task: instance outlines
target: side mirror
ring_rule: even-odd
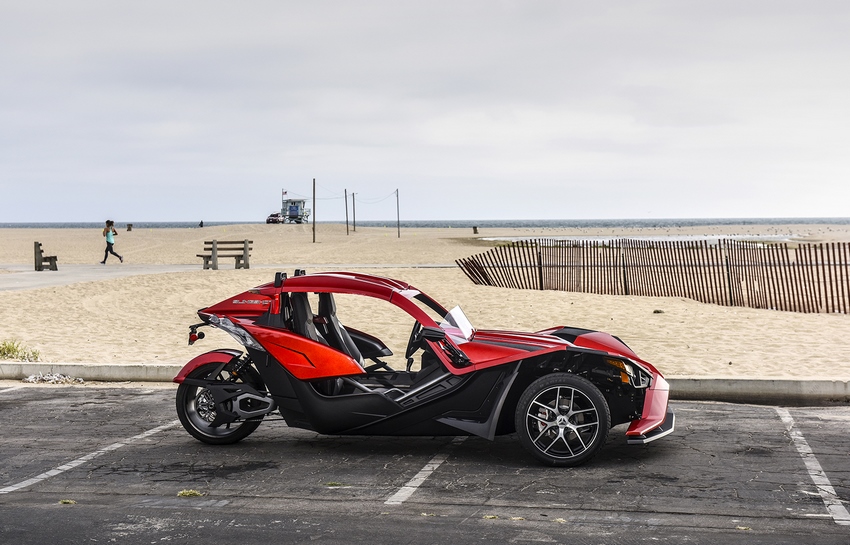
[[[465,367],[469,365],[470,361],[468,357],[451,343],[444,343],[443,348],[448,354],[454,364],[458,367]],[[440,342],[446,340],[446,332],[440,328],[428,327],[423,327],[419,335],[420,341],[425,340],[436,342]]]

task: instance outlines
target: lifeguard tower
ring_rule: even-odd
[[[284,223],[296,223],[300,224],[308,221],[311,211],[306,205],[307,200],[302,198],[289,198],[287,194],[287,190],[282,190],[282,194],[281,217]]]

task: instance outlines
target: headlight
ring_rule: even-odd
[[[241,327],[235,324],[226,317],[223,318],[213,315],[208,319],[211,324],[225,331],[233,337],[238,342],[247,348],[249,348],[265,352],[265,348],[261,345],[245,330]]]
[[[634,377],[634,371],[631,365],[623,361],[615,359],[610,358],[606,358],[606,363],[620,369],[620,373],[621,381],[626,384],[630,384],[630,377]]]
[[[647,373],[638,365],[634,365],[622,360],[610,358],[605,358],[606,363],[620,369],[620,376],[622,383],[632,385],[636,388],[644,388],[648,387],[651,381],[651,376]]]

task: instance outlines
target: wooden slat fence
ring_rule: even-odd
[[[786,244],[761,244],[724,239],[711,243],[707,241],[652,241],[621,239],[608,242],[538,239],[514,242],[455,262],[475,284],[521,289],[573,291],[598,294],[685,297],[706,303],[809,313],[850,313],[850,243],[801,244],[793,248]]]

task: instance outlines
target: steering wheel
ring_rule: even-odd
[[[405,353],[405,359],[411,358],[420,346],[419,340],[419,334],[421,330],[422,326],[420,322],[416,321],[411,332]]]

